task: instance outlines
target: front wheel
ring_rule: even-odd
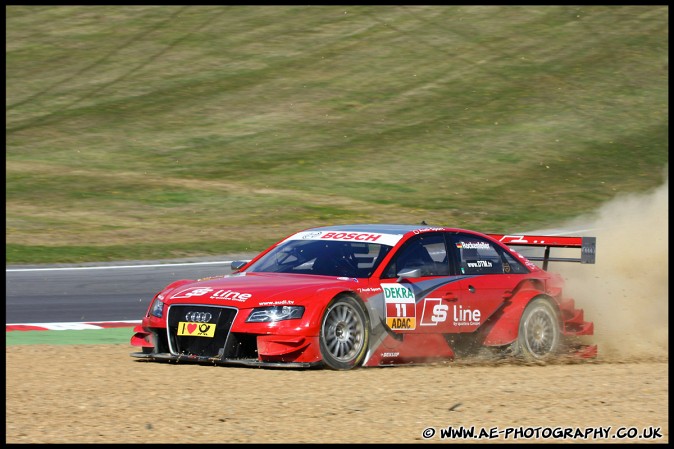
[[[320,335],[320,349],[323,361],[329,368],[337,370],[346,370],[361,366],[367,351],[369,336],[369,326],[366,314],[358,300],[350,296],[344,295],[336,298],[330,303],[325,312],[321,322]]]
[[[518,337],[511,347],[514,356],[528,361],[546,360],[555,356],[559,350],[561,337],[559,320],[554,306],[545,298],[537,298],[530,302],[525,309],[520,320]]]

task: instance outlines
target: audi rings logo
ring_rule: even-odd
[[[190,322],[196,322],[205,323],[210,322],[210,321],[212,317],[211,313],[207,312],[202,312],[190,311],[185,315],[185,319]]]

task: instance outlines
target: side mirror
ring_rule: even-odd
[[[236,261],[232,261],[230,265],[232,271],[237,271],[242,268],[242,267],[248,263],[247,261],[238,260]]]
[[[408,269],[404,269],[398,272],[397,274],[398,278],[398,282],[399,281],[405,278],[414,278],[421,277],[422,273],[422,271],[420,267],[416,267],[418,268]]]

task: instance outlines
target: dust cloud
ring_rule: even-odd
[[[590,340],[599,345],[599,359],[615,361],[630,361],[642,359],[668,359],[668,176],[665,168],[664,184],[651,192],[619,196],[604,205],[592,216],[580,217],[567,225],[583,223],[593,229],[581,235],[597,236],[596,265],[588,265],[564,263],[555,264],[555,269],[566,279],[566,295],[575,298],[577,307],[585,309],[585,319],[595,323],[595,336]]]

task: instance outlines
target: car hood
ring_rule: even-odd
[[[235,274],[199,280],[182,284],[174,288],[162,292],[163,300],[166,304],[184,303],[234,306],[240,308],[281,305],[300,305],[321,292],[327,290],[339,290],[352,289],[363,283],[357,279],[326,276],[273,273],[244,273]]]

